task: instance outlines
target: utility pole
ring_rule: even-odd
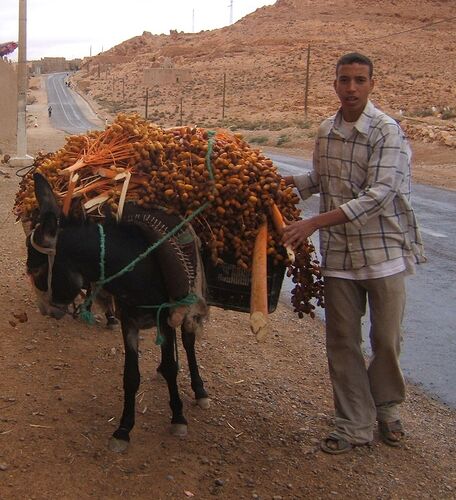
[[[305,98],[304,107],[305,119],[307,122],[308,116],[308,97],[309,85],[310,65],[310,44],[308,45],[307,54],[306,74],[305,91]]]
[[[28,83],[27,76],[26,37],[26,15],[27,9],[26,0],[19,0],[19,12],[18,55],[17,88],[17,156],[10,160],[11,166],[18,167],[23,167],[30,166],[33,162],[33,157],[27,155],[26,117],[26,99]]]
[[[196,32],[195,31],[195,11],[193,8],[192,13],[192,33]]]
[[[230,6],[229,4],[230,10],[230,25],[233,24],[233,1],[235,0],[230,0]]]
[[[145,103],[145,120],[148,120],[148,108],[149,102],[148,104],[149,98],[148,88],[146,88]]]
[[[225,108],[226,100],[225,102],[226,94],[226,71],[223,75],[223,82],[222,101],[222,124],[224,123],[225,115]]]

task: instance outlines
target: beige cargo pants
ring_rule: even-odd
[[[404,273],[399,273],[389,277],[359,281],[328,277],[325,280],[326,345],[330,376],[333,388],[336,430],[332,433],[354,444],[362,444],[372,440],[376,420],[390,422],[399,419],[398,406],[405,398],[405,385],[399,362],[401,335],[401,326],[405,304],[405,286]],[[366,300],[368,301],[371,321],[370,336],[372,356],[367,365],[362,350],[361,319],[366,310]]]

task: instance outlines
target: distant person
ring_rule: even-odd
[[[37,128],[38,126],[38,120],[37,116],[34,116],[34,127]]]
[[[376,420],[381,440],[390,446],[399,447],[405,435],[398,408],[405,398],[405,384],[399,361],[402,322],[406,298],[404,277],[414,272],[415,264],[425,262],[421,236],[410,201],[410,147],[398,123],[373,105],[369,98],[374,86],[373,64],[366,56],[356,53],[343,55],[337,62],[334,87],[341,104],[339,111],[320,125],[315,144],[312,171],[306,174],[285,178],[286,183],[296,185],[303,200],[316,193],[320,193],[320,214],[288,225],[284,230],[283,243],[294,248],[302,247],[315,231],[319,229],[325,292],[326,348],[335,409],[335,429],[319,444],[323,451],[332,454],[348,453],[355,446],[367,445],[372,441]],[[362,350],[361,320],[366,310],[367,303],[370,311],[370,338],[372,353],[367,368]]]
[[[50,104],[48,107],[48,114],[49,118],[51,117],[52,113],[52,107]]]

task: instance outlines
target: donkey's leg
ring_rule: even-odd
[[[106,328],[111,330],[115,330],[119,327],[120,321],[115,317],[114,310],[115,312],[114,301],[112,295],[105,291],[104,290],[100,290],[97,297],[97,301],[103,309],[106,320]]]
[[[119,320],[115,317],[114,312],[114,310],[112,302],[111,303],[107,308],[105,312],[106,324],[106,328],[112,330],[117,330],[119,326]]]
[[[112,451],[121,452],[126,451],[130,439],[129,434],[135,423],[135,398],[140,382],[140,375],[138,363],[138,328],[122,318],[122,331],[125,350],[124,373],[123,377],[124,397],[124,405],[119,427],[113,434],[110,440],[109,446]]]
[[[200,375],[195,351],[195,332],[185,327],[185,321],[181,329],[182,342],[186,352],[190,374],[191,380],[191,386],[194,392],[196,401],[200,407],[205,409],[209,407],[209,399]]]
[[[160,322],[161,332],[164,334],[165,340],[161,347],[162,359],[160,366],[160,372],[166,380],[168,387],[170,399],[169,403],[172,412],[171,429],[171,434],[178,436],[185,436],[187,433],[187,422],[183,414],[183,405],[179,393],[177,382],[177,377],[178,367],[174,352],[176,331],[168,325],[166,319]]]

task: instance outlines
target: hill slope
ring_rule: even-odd
[[[223,110],[226,126],[248,129],[266,129],[287,130],[287,140],[294,142],[304,135],[312,135],[314,127],[338,105],[332,86],[335,62],[345,52],[362,51],[374,60],[377,83],[372,99],[383,109],[399,117],[401,110],[415,120],[407,120],[406,126],[412,136],[419,136],[451,146],[456,146],[455,116],[456,108],[455,67],[447,62],[456,58],[456,47],[451,41],[454,37],[455,10],[453,1],[419,0],[380,0],[374,3],[369,0],[278,0],[273,6],[263,7],[232,25],[218,30],[195,33],[176,33],[157,36],[146,32],[88,60],[75,79],[79,88],[96,100],[110,113],[122,110],[144,112],[145,90],[143,75],[145,69],[166,66],[190,69],[190,81],[172,85],[149,85],[148,118],[164,125],[176,125],[181,121],[210,127],[221,123]],[[305,114],[305,97],[307,49],[310,44],[310,73],[307,122]],[[222,110],[224,73],[226,77],[225,109]]]

